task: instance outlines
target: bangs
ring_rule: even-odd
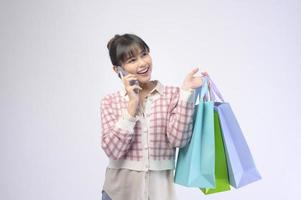
[[[122,63],[124,63],[129,59],[138,55],[142,52],[149,52],[148,47],[143,44],[139,43],[133,43],[129,45],[121,45],[117,47],[116,51],[116,55],[118,60],[121,60]]]

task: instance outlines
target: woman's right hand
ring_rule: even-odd
[[[138,91],[140,91],[143,89],[138,85],[140,84],[135,84],[131,85],[130,82],[131,81],[136,81],[138,82],[136,75],[132,74],[128,74],[122,78],[123,83],[128,95],[129,99],[129,103],[128,108],[129,114],[130,114],[135,117],[136,113],[139,103],[139,92],[137,93],[135,93],[134,89]]]

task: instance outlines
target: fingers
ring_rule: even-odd
[[[137,76],[132,74],[129,74],[125,76],[122,78],[123,81],[126,86],[130,85],[134,85],[137,81],[138,82]]]
[[[131,88],[141,90],[143,89],[138,85],[136,84],[134,85],[129,87]]]
[[[137,84],[137,80],[130,80],[129,82],[129,86],[130,84],[131,86],[135,84]]]
[[[133,91],[137,94],[140,93],[138,92],[142,90],[142,88],[137,84],[132,85],[134,86],[128,86],[128,91]]]
[[[204,76],[202,77],[207,77],[205,76],[209,77],[209,74],[206,72],[204,72],[200,73]]]
[[[199,71],[199,68],[197,67],[195,68],[193,68],[191,72],[188,74],[192,76],[193,75]],[[209,76],[209,73],[208,75],[207,71],[203,72],[200,73],[204,76]]]
[[[141,89],[142,91],[142,89],[139,85],[138,79],[136,75],[132,74],[127,74],[127,75],[122,78],[124,79],[122,79],[126,89],[130,94],[131,97],[132,95],[133,90],[134,92],[134,93],[138,94]]]
[[[125,76],[124,75],[123,79],[128,80],[135,78],[137,78],[137,76],[133,74],[129,74]]]
[[[196,73],[197,71],[198,73],[199,68],[193,68],[193,70],[188,74],[192,75]]]

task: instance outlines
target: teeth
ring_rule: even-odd
[[[137,73],[142,74],[148,71],[148,69],[147,67],[144,71],[140,72]]]

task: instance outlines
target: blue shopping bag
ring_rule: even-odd
[[[258,171],[255,165],[254,161],[247,143],[245,139],[242,131],[229,103],[225,102],[221,94],[214,83],[208,75],[210,97],[214,102],[217,96],[222,102],[215,102],[215,106],[214,108],[218,113],[220,122],[227,160],[228,169],[229,173],[230,184],[235,188],[239,188],[253,182],[261,179],[261,176]]]
[[[197,101],[197,97],[199,97],[199,104],[195,105],[194,119],[192,136],[190,142],[184,147],[179,149],[174,178],[174,182],[181,185],[189,187],[210,188],[215,188],[215,150],[214,127],[214,108],[213,102],[207,99],[204,102],[204,97],[208,90],[208,80],[205,76],[203,86],[196,89],[195,103]]]

